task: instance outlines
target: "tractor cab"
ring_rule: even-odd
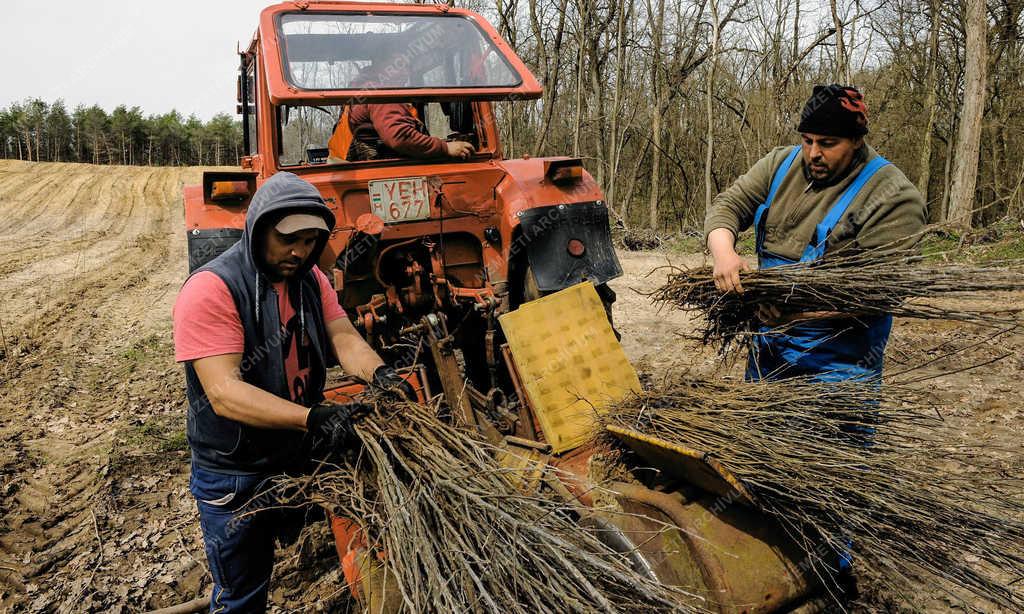
[[[184,189],[190,271],[211,260],[239,238],[249,198],[266,178],[281,170],[295,173],[318,188],[337,220],[318,265],[328,275],[355,325],[389,362],[402,366],[427,359],[429,378],[436,388],[464,390],[464,414],[479,406],[502,433],[525,435],[527,406],[510,373],[498,317],[529,300],[589,280],[609,308],[614,298],[606,283],[622,273],[611,242],[604,194],[577,157],[507,159],[503,154],[494,105],[539,98],[543,90],[535,77],[488,22],[474,12],[445,6],[296,1],[265,8],[252,43],[239,55],[238,108],[245,134],[240,172],[205,172],[202,185]],[[411,151],[388,139],[389,129],[365,120],[383,109],[400,118],[395,132],[430,143],[429,151]],[[457,157],[446,155],[440,143],[467,142],[472,153]],[[451,349],[432,359],[431,338]]]
[[[311,7],[304,11],[275,13],[270,22],[277,35],[279,53],[267,58],[269,99],[280,107],[276,117],[278,167],[289,168],[360,161],[367,157],[350,155],[352,139],[362,136],[352,132],[348,122],[353,107],[387,103],[405,105],[431,136],[444,140],[458,138],[471,143],[486,156],[496,152],[494,136],[486,134],[486,122],[471,101],[537,97],[541,89],[519,59],[506,48],[499,47],[500,40],[470,13],[432,10],[409,13],[359,13],[317,12]],[[400,159],[406,156],[393,152],[372,159]]]

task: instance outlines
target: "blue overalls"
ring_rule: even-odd
[[[880,385],[885,347],[892,327],[892,315],[812,321],[792,326],[783,333],[772,333],[771,327],[762,325],[752,341],[746,374],[747,381],[771,380],[797,376],[808,376],[820,382],[831,382],[855,379],[871,380],[875,385]],[[877,171],[890,162],[878,155],[864,167],[818,225],[810,243],[798,262],[810,262],[821,258],[825,253],[828,237],[860,191]],[[765,222],[767,213],[784,178],[801,153],[798,145],[791,151],[774,176],[767,199],[755,212],[754,224],[759,268],[765,269],[797,262],[773,254],[764,250]],[[858,424],[843,430],[851,436],[851,443],[871,447],[875,428]],[[847,548],[836,552],[837,571],[850,571],[853,561],[851,539],[844,539]],[[868,416],[860,415],[857,420],[864,420]]]
[[[752,341],[746,374],[748,382],[798,376],[808,376],[823,382],[856,379],[872,379],[881,377],[884,351],[892,327],[892,315],[818,320],[794,325],[783,333],[771,332],[771,327],[762,325]],[[825,253],[828,237],[861,190],[879,169],[890,163],[882,157],[878,156],[869,161],[817,226],[816,231],[799,262],[810,262],[821,258]],[[767,252],[764,248],[765,225],[768,211],[785,176],[799,156],[801,148],[796,145],[775,173],[767,199],[756,211],[754,221],[759,268],[764,269],[798,262]]]

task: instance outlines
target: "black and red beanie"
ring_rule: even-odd
[[[815,86],[812,95],[805,105],[797,131],[803,133],[850,138],[862,137],[868,133],[867,120],[867,108],[861,93],[854,87],[833,84]]]

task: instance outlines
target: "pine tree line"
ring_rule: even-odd
[[[194,115],[185,118],[175,110],[159,115],[144,115],[140,108],[121,105],[109,113],[97,105],[88,106],[80,105],[70,112],[62,100],[50,103],[35,97],[0,109],[0,158],[40,161],[133,165],[238,165],[242,150],[241,124],[226,113],[218,114],[205,123]]]

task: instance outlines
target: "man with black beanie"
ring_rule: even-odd
[[[816,86],[804,108],[797,128],[803,144],[775,148],[715,199],[704,222],[708,248],[713,258],[715,283],[721,292],[743,292],[741,274],[749,266],[735,251],[735,240],[741,231],[754,226],[759,268],[812,261],[837,252],[900,250],[914,248],[926,221],[923,197],[902,172],[863,141],[868,132],[868,112],[861,93],[853,87],[836,85]],[[773,334],[755,336],[746,376],[751,380],[807,375],[823,380],[870,379],[881,375],[883,354],[891,326],[891,317],[845,317],[837,312],[787,313],[775,307],[761,308],[762,330]],[[783,324],[790,325],[783,334],[772,330]]]
[[[914,248],[926,221],[923,198],[902,172],[863,142],[868,132],[868,111],[859,90],[836,84],[816,87],[804,108],[798,128],[802,145],[775,148],[715,199],[705,219],[706,244],[713,257],[715,284],[721,292],[743,292],[741,273],[749,266],[734,250],[738,233],[753,225],[759,269],[815,260],[837,252],[851,253],[873,250],[877,253]],[[746,373],[748,381],[801,376],[824,382],[859,380],[880,384],[884,352],[892,325],[892,316],[853,316],[832,311],[789,313],[772,306],[760,309],[760,334],[753,336]],[[837,552],[835,571],[848,599],[856,594],[849,553]],[[850,428],[851,440],[869,446],[874,434],[869,414]],[[870,402],[863,408],[870,413]]]

